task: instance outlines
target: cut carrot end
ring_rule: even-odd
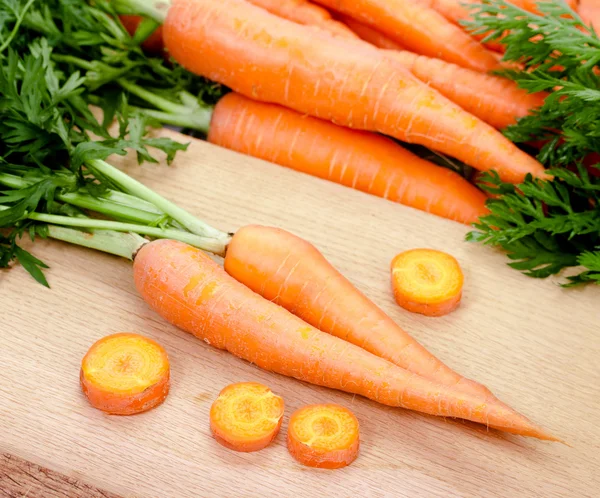
[[[210,426],[213,436],[221,445],[233,450],[243,452],[259,451],[269,445],[275,438],[279,432],[284,412],[284,402],[282,398],[274,394],[268,387],[258,383],[238,383],[230,385],[223,389],[211,407],[210,416]]]
[[[289,422],[287,443],[290,454],[299,462],[304,465],[317,468],[332,469],[342,468],[350,464],[357,458],[359,450],[359,422],[350,410],[335,404],[326,404],[324,405],[310,405],[297,410],[291,417]]]
[[[83,358],[80,374],[81,387],[92,406],[107,413],[117,415],[132,415],[152,409],[164,401],[169,391],[170,383],[170,367],[167,354],[163,348],[153,340],[136,334],[126,333],[119,333],[102,338],[94,344]]]
[[[460,265],[454,257],[443,252],[429,249],[414,249],[397,255],[393,260],[391,265],[392,277],[392,284],[395,298],[398,304],[409,311],[429,316],[440,316],[450,313],[458,307],[461,301],[464,278]]]

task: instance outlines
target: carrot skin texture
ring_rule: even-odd
[[[134,262],[134,280],[138,291],[147,304],[168,321],[213,346],[227,351],[264,369],[318,385],[361,395],[383,404],[410,409],[433,415],[462,418],[521,435],[551,440],[555,439],[527,419],[501,404],[486,402],[483,396],[463,392],[451,387],[435,383],[401,368],[350,343],[317,330],[282,308],[264,299],[225,273],[223,269],[198,249],[176,241],[160,240],[145,245],[138,253]]]
[[[363,40],[379,48],[393,50],[404,50],[404,47],[400,44],[374,28],[342,14],[339,14],[334,17],[344,24]]]
[[[456,373],[430,353],[338,272],[312,244],[282,229],[253,225],[248,225],[239,230],[228,247],[224,266],[227,273],[268,300],[278,304],[314,327],[358,346],[388,361],[433,381],[494,399],[489,390],[483,386]]]
[[[446,19],[436,11],[411,0],[315,0],[319,4],[353,18],[382,32],[408,50],[432,57],[436,57],[474,70],[486,72],[497,68],[498,64],[488,50],[457,26]]]
[[[531,94],[520,88],[511,80],[493,75],[483,74],[435,59],[418,55],[407,51],[385,51],[389,57],[407,67],[418,78],[467,111],[496,128],[501,129],[516,123],[518,119],[526,116],[535,108],[539,107],[543,104],[547,94],[543,92]]]
[[[229,93],[219,101],[214,110],[208,137],[208,142],[281,165],[301,172],[337,183],[427,212],[470,225],[488,212],[485,206],[486,197],[482,192],[456,173],[428,162],[413,154],[391,140],[373,133],[344,128],[329,122],[303,115],[281,106],[254,101],[235,93]]]
[[[333,19],[329,12],[325,9],[306,0],[245,0],[250,3],[262,8],[280,17],[287,19],[296,23],[311,26],[316,26],[327,31],[336,36],[348,38],[359,38],[353,31],[343,24]]]
[[[533,158],[524,153],[492,127],[474,117],[413,76],[406,68],[390,60],[380,50],[365,43],[336,38],[321,30],[313,30],[277,17],[255,6],[239,0],[224,0],[217,2],[206,0],[175,0],[168,14],[164,27],[165,44],[171,55],[187,69],[221,83],[239,93],[256,100],[274,103],[348,127],[379,132],[410,143],[417,143],[450,155],[480,170],[495,169],[505,181],[520,182],[528,172],[535,176],[544,176],[544,167]]]

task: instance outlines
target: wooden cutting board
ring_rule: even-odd
[[[427,347],[455,369],[488,385],[500,398],[569,442],[568,446],[499,435],[476,425],[424,416],[268,373],[175,329],[150,310],[136,294],[128,261],[53,241],[35,243],[35,254],[51,266],[48,275],[52,290],[41,288],[18,267],[0,273],[0,453],[6,452],[121,496],[160,497],[313,497],[468,496],[505,497],[597,496],[600,491],[600,420],[600,288],[564,290],[553,281],[535,281],[507,268],[505,256],[494,250],[463,242],[467,227],[194,140],[170,169],[163,165],[136,166],[133,161],[121,160],[129,173],[219,228],[233,231],[249,222],[282,226],[315,243],[343,273]],[[148,413],[132,417],[107,416],[89,406],[79,389],[78,377],[81,358],[94,340],[117,331],[132,331],[150,336],[164,345],[172,361],[172,391],[164,405]],[[410,314],[395,306],[389,286],[389,262],[396,253],[416,246],[447,250],[459,259],[467,276],[463,307],[448,317],[433,319]],[[222,448],[208,434],[209,405],[226,384],[240,381],[262,381],[286,399],[287,414],[281,434],[272,446],[256,454],[238,454]],[[337,471],[310,470],[295,463],[284,448],[287,416],[303,404],[333,401],[354,409],[362,426],[361,455],[351,467]]]

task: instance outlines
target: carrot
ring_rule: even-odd
[[[591,24],[597,31],[600,30],[600,2],[596,0],[579,0],[579,4],[577,10],[579,14],[585,23],[589,25]]]
[[[433,164],[420,158],[389,139],[376,134],[340,127],[332,123],[303,115],[277,105],[257,102],[235,93],[230,93],[219,101],[214,110],[208,135],[209,142],[256,157],[302,172],[466,224],[471,224],[487,212],[484,194],[457,173]]]
[[[268,387],[258,383],[249,382],[230,385],[223,389],[213,404],[210,411],[210,426],[212,434],[221,445],[233,450],[243,452],[252,452],[261,450],[270,444],[276,437],[280,429],[284,412],[284,402],[282,398],[274,394]]]
[[[282,306],[316,328],[352,343],[403,368],[436,382],[492,398],[490,391],[483,386],[456,373],[430,353],[357,289],[325,259],[313,245],[288,232],[275,228],[251,225],[239,229],[227,249],[224,267],[229,274],[266,299]]]
[[[102,338],[94,344],[83,358],[80,374],[81,387],[93,407],[108,413],[118,415],[132,415],[152,409],[164,401],[169,391],[170,383],[170,369],[168,357],[163,348],[153,340],[136,334],[126,333],[119,333]]]
[[[162,30],[162,26],[160,26],[142,43],[142,47],[148,52],[154,54],[161,54],[164,52],[164,48]],[[130,35],[133,36],[137,29],[143,18],[141,16],[129,15],[120,15],[119,17],[121,22]]]
[[[359,37],[363,40],[379,48],[394,50],[403,50],[404,47],[389,37],[370,26],[356,20],[351,17],[342,14],[338,14],[334,17],[339,20],[355,33]]]
[[[481,44],[474,40],[460,28],[446,19],[436,11],[412,0],[316,0],[317,3],[351,17],[383,33],[407,49],[420,54],[439,58],[478,71],[489,71],[498,67],[496,60]]]
[[[289,452],[301,464],[311,467],[329,469],[338,469],[349,465],[358,457],[360,441],[358,420],[352,412],[346,408],[333,404],[308,405],[293,413],[289,421],[287,443]]]
[[[300,112],[331,121],[344,126],[380,132],[406,142],[417,143],[457,158],[479,170],[495,169],[505,181],[520,182],[528,172],[537,177],[545,175],[543,166],[518,148],[494,129],[452,103],[418,79],[375,47],[331,36],[327,33],[295,24],[240,0],[224,0],[217,2],[206,0],[176,0],[168,13],[164,28],[165,43],[172,57],[188,69],[254,99],[280,104]],[[242,30],[238,19],[244,19]]]
[[[409,311],[433,317],[445,315],[455,310],[460,304],[464,279],[463,273],[459,264],[455,258],[444,252],[428,249],[415,249],[398,254],[391,262],[392,285],[396,301],[400,306]]]
[[[134,278],[137,289],[145,301],[166,320],[217,348],[226,350],[264,369],[318,385],[361,395],[385,405],[400,407],[440,416],[461,418],[477,422],[515,434],[551,440],[555,438],[513,410],[495,401],[486,401],[485,396],[477,393],[466,393],[454,387],[435,383],[384,360],[355,345],[318,330],[274,303],[266,300],[225,273],[223,269],[201,251],[181,242],[169,240],[159,240],[145,245],[138,252],[134,262]]]
[[[515,82],[501,77],[480,73],[435,59],[417,55],[406,51],[386,51],[387,55],[410,69],[413,74],[422,81],[430,85],[442,94],[475,116],[493,126],[500,129],[516,123],[519,118],[526,116],[534,109],[543,105],[547,93],[541,92],[532,94],[518,87]]]
[[[348,38],[358,38],[356,34],[345,25],[333,19],[329,12],[325,9],[306,0],[245,0],[250,3],[262,8],[278,16],[302,25],[316,26],[329,32],[337,36]]]

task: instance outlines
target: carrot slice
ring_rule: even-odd
[[[235,451],[246,452],[258,451],[269,445],[277,435],[281,425],[284,412],[284,402],[282,398],[274,394],[268,387],[258,383],[238,383],[230,385],[223,389],[211,407],[210,416],[210,427],[214,437],[222,445]]]
[[[287,443],[290,454],[298,461],[306,466],[329,469],[335,469],[347,466],[357,458],[359,450],[359,424],[354,414],[349,410],[341,406],[332,404],[306,406],[296,411],[291,417],[289,422]]]
[[[83,358],[80,375],[81,387],[93,407],[108,413],[118,415],[132,415],[152,409],[164,401],[169,391],[170,383],[170,367],[167,353],[159,344],[148,338],[133,333],[119,333],[102,338],[94,344]]]
[[[395,298],[398,304],[409,311],[429,316],[441,316],[449,313],[458,307],[460,303],[464,278],[459,264],[455,258],[443,252],[429,249],[415,249],[398,254],[393,260],[391,265],[392,273],[392,282]]]

